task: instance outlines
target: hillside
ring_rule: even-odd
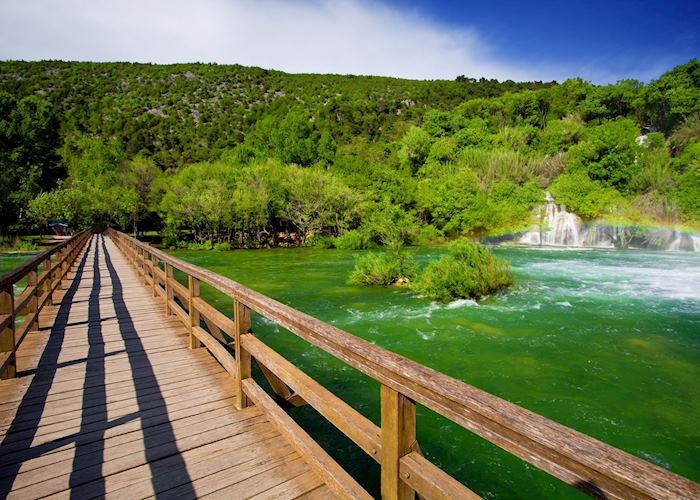
[[[520,229],[531,223],[530,210],[544,200],[544,188],[584,218],[602,217],[639,223],[697,223],[700,217],[700,64],[694,60],[647,85],[632,80],[598,87],[576,79],[557,84],[502,82],[461,77],[454,81],[417,81],[377,77],[326,75],[294,75],[254,68],[197,64],[151,65],[118,63],[0,62],[0,157],[3,169],[2,232],[24,231],[51,218],[64,218],[78,225],[109,218],[128,228],[145,219],[148,226],[161,227],[174,244],[184,231],[198,240],[248,246],[279,243],[276,233],[288,233],[294,241],[363,246],[379,242],[386,226],[399,228],[402,238],[419,243],[444,236],[491,234]]]

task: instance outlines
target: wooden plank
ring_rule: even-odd
[[[477,500],[481,497],[447,474],[419,453],[413,451],[400,458],[399,472],[402,480],[422,497],[427,499],[446,500],[456,499]]]
[[[74,465],[76,452],[89,457],[89,452],[84,447],[77,450],[65,450],[51,455],[52,462],[43,464],[40,471],[35,467],[18,474],[13,484],[13,491],[22,488],[56,478],[54,485],[66,480],[66,476],[82,469],[87,469],[82,476],[83,483],[89,481],[91,475],[113,473],[123,470],[127,467],[136,466],[146,463],[145,446],[142,432],[135,432],[130,434],[120,436],[120,440],[115,438],[104,441],[104,454],[100,471],[93,462],[82,460]],[[265,416],[248,414],[243,418],[237,417],[229,413],[212,420],[205,415],[199,415],[200,425],[192,425],[184,427],[182,423],[176,426],[161,424],[160,429],[149,430],[149,440],[148,461],[154,461],[162,457],[157,454],[166,451],[168,445],[172,445],[171,438],[175,438],[180,452],[217,441],[258,428],[266,426]],[[119,459],[117,465],[108,463]],[[22,467],[31,465],[31,461],[25,463]],[[79,479],[74,476],[74,484]],[[45,484],[41,489],[48,489]]]
[[[137,453],[143,444],[138,442],[127,444],[127,450],[119,451],[119,456],[98,464],[94,464],[74,470],[69,466],[59,475],[26,485],[26,487],[13,490],[13,494],[20,498],[38,498],[70,490],[72,498],[90,498],[101,490],[96,490],[95,480],[106,479],[107,493],[127,484],[130,492],[134,482],[139,479],[152,476],[152,464],[167,461],[173,462],[173,443],[161,438],[153,443],[152,448],[148,449],[148,459],[145,453]],[[184,456],[195,454],[202,456],[206,453],[216,452],[220,453],[224,450],[235,450],[236,447],[261,441],[276,434],[267,421],[261,420],[247,420],[217,427],[205,433],[181,437],[177,442],[177,451]]]
[[[250,329],[251,322],[249,309],[239,302],[234,300],[233,306],[234,312],[235,330],[234,330],[236,378],[237,405],[238,409],[246,408],[250,403],[247,398],[247,394],[243,389],[242,381],[251,377],[251,355],[241,345],[241,336],[247,333]]]
[[[237,377],[238,372],[235,360],[222,344],[221,344],[204,330],[200,327],[194,327],[192,331],[199,341],[206,346],[206,347],[232,377]]]
[[[256,500],[293,500],[319,487],[319,480],[316,474],[312,471],[307,471],[264,492],[256,496]],[[330,497],[334,497],[331,493]]]
[[[200,313],[195,304],[195,299],[199,297],[200,293],[200,287],[199,280],[188,275],[188,289],[189,293],[188,300],[189,324],[189,348],[194,349],[200,347],[201,343],[193,332],[193,327],[199,327],[200,323]]]
[[[276,434],[257,435],[258,439],[243,443],[229,444],[226,449],[211,451],[207,456],[192,457],[185,455],[187,462],[187,477],[166,472],[157,476],[143,479],[113,492],[116,495],[122,494],[130,498],[143,498],[153,495],[161,499],[184,497],[191,498],[193,488],[195,494],[200,497],[255,476],[259,477],[279,465],[298,459],[298,455],[287,442]],[[158,482],[155,488],[153,482]]]
[[[403,395],[386,386],[381,385],[381,431],[382,449],[381,472],[381,491],[383,499],[393,500],[397,499],[404,500],[413,500],[415,491],[399,476],[399,460],[411,451],[416,442],[416,412],[415,403]]]
[[[300,454],[312,468],[324,481],[334,493],[345,498],[372,498],[369,494],[342,468],[293,420],[262,390],[252,378],[243,379],[243,388],[252,401],[263,410],[280,432]]]
[[[297,498],[307,500],[325,500],[333,497],[333,495],[329,488],[325,484],[311,491],[301,495]]]
[[[211,499],[253,498],[274,487],[309,470],[309,465],[299,458],[276,464],[276,467],[269,470],[264,474],[254,476],[208,495],[204,498]]]
[[[11,314],[0,314],[0,330],[3,330],[11,325],[14,320],[14,316]]]
[[[15,327],[14,304],[14,285],[9,284],[4,289],[0,289],[0,314],[6,314],[11,316],[11,321],[7,322],[6,326],[0,330],[0,353],[4,354],[5,359],[0,374],[0,379],[10,379],[15,377],[16,373],[16,365],[15,354],[16,346]]]
[[[232,338],[235,336],[235,322],[219,311],[204,301],[200,296],[194,299],[195,307],[203,317],[209,320],[224,332]]]
[[[379,427],[321,385],[251,334],[242,336],[241,341],[244,348],[253,355],[260,364],[264,364],[332,424],[347,436],[369,455],[377,461],[381,461],[381,433]]]
[[[183,285],[173,277],[170,281],[170,285],[172,289],[174,295],[180,299],[184,305],[187,303],[189,298],[189,292],[188,288]]]
[[[235,420],[245,420],[251,418],[262,418],[260,412],[253,413],[251,409],[244,412],[231,412],[229,407],[213,409],[203,414],[198,413],[164,422],[142,429],[104,438],[104,449],[109,451],[109,457],[119,456],[115,450],[129,443],[136,443],[136,447],[143,444],[143,433],[144,429],[152,437],[171,432],[178,436],[180,432],[191,432],[191,434],[206,432],[211,428],[216,428]],[[29,476],[23,480],[29,484],[33,481],[42,481],[42,474],[33,474],[33,470],[42,468],[42,472],[47,472],[45,468],[64,461],[71,460],[80,455],[89,455],[91,450],[84,448],[76,450],[74,441],[67,443],[53,451],[24,461],[19,469],[18,473]],[[81,443],[88,443],[85,439],[87,435],[82,435]],[[5,477],[6,468],[0,472],[0,477]]]
[[[36,287],[32,285],[28,285],[16,300],[14,305],[15,311],[15,315],[22,316],[27,314],[27,309],[30,303],[34,297]],[[32,273],[34,271],[30,271],[26,274]]]
[[[21,345],[24,340],[25,336],[31,331],[35,329],[35,323],[37,319],[38,313],[31,313],[25,317],[24,321],[17,330],[15,334],[15,340],[17,349]]]
[[[187,417],[194,416],[201,420],[201,416],[213,411],[225,409],[229,412],[232,405],[232,399],[230,398],[166,412],[160,411],[147,412],[139,416],[140,420],[130,420],[118,426],[112,426],[106,429],[89,430],[80,434],[81,441],[87,443],[104,440],[136,432],[139,436],[139,440],[143,438],[142,430],[164,424],[169,424],[176,420]],[[25,447],[18,447],[14,449],[6,449],[3,444],[0,464],[4,467],[8,465],[26,461],[35,458],[38,453],[42,453],[42,456],[59,451],[61,449],[57,444],[65,444],[64,449],[73,447],[75,442],[74,435],[56,435],[54,442],[32,444],[32,450]]]
[[[12,359],[12,352],[0,352],[0,373],[4,372],[8,364]]]
[[[171,299],[169,306],[171,313],[175,315],[180,321],[184,326],[189,326],[190,320],[188,314],[178,303]]]

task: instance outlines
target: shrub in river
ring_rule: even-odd
[[[447,302],[461,298],[478,299],[499,290],[510,287],[513,283],[509,270],[509,263],[494,256],[488,249],[477,243],[472,242],[467,239],[460,239],[450,244],[449,249],[450,254],[428,264],[418,279],[412,284],[412,288],[425,297],[442,302]]]
[[[386,252],[371,252],[357,257],[355,261],[355,267],[349,278],[349,283],[355,285],[386,286],[410,280],[416,275],[416,267],[411,257],[404,254],[398,254]]]

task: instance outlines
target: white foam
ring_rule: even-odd
[[[444,307],[447,309],[456,309],[467,306],[478,306],[478,304],[475,300],[471,299],[459,299],[449,303]]]

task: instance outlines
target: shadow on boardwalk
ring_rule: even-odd
[[[167,416],[167,408],[152,366],[126,305],[122,283],[115,269],[102,236],[95,236],[91,240],[78,265],[75,277],[63,298],[36,370],[0,446],[0,498],[5,498],[12,488],[23,462],[54,452],[65,447],[74,447],[72,462],[64,489],[71,488],[71,498],[102,497],[106,494],[104,480],[105,434],[109,429],[133,421],[139,421],[146,459],[151,471],[151,480],[154,491],[159,492],[168,488],[162,483],[168,475],[178,477],[187,491],[179,491],[187,497],[194,497],[186,467],[176,446],[174,433]],[[51,388],[59,379],[59,369],[82,365],[85,367],[79,430],[33,446]],[[107,395],[107,363],[110,357],[126,354],[136,399],[137,411],[109,421]],[[85,322],[69,323],[71,307],[85,301],[73,301],[82,283],[85,287],[90,270],[92,274],[90,294],[87,300],[87,337],[88,351],[85,358],[64,363],[58,362],[64,342],[69,340],[65,329]],[[119,334],[124,344],[124,350],[106,353],[103,323],[115,317],[101,318],[102,313],[113,306]],[[148,410],[149,419],[144,419],[142,413]],[[106,295],[111,285],[111,298]]]

